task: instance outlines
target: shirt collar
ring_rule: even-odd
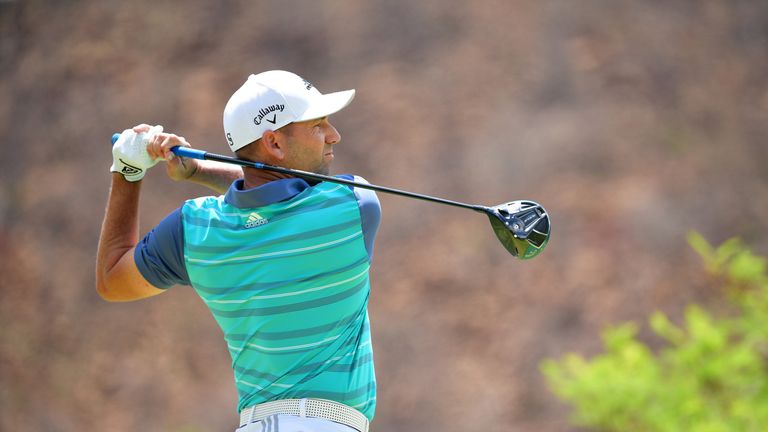
[[[255,208],[264,206],[289,199],[295,196],[311,186],[304,179],[298,178],[288,178],[268,182],[255,188],[248,189],[244,189],[244,183],[243,179],[238,179],[232,183],[225,196],[225,202],[239,208]]]

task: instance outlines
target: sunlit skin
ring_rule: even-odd
[[[177,157],[172,153],[172,148],[178,146],[191,147],[184,137],[165,132],[156,135],[148,142],[147,153],[154,159],[160,159],[165,162],[165,167],[168,177],[176,181],[187,180],[212,189],[221,194],[225,193],[233,181],[243,176],[241,168],[229,166],[217,162]],[[141,124],[132,128],[137,133],[150,131],[151,125]]]
[[[141,182],[127,182],[119,173],[112,173],[112,184],[98,249],[96,278],[97,292],[107,301],[131,301],[156,295],[165,292],[148,283],[140,273],[133,258],[135,245],[139,240],[138,200]],[[333,157],[333,146],[340,141],[340,134],[329,121],[327,117],[290,124],[276,131],[266,131],[260,138],[237,152],[238,157],[270,164],[328,175]],[[148,144],[147,150],[151,157],[166,161],[166,171],[169,177],[175,180],[190,180],[204,185],[224,194],[233,180],[244,177],[246,190],[278,179],[292,176],[249,168],[242,170],[233,166],[210,161],[173,157],[171,149],[176,146],[191,146],[184,137],[168,133],[159,133]],[[150,125],[142,124],[133,128],[137,132],[145,132],[150,129]]]
[[[261,138],[236,152],[239,158],[327,175],[330,171],[330,165],[334,158],[333,151],[334,145],[340,142],[341,136],[327,116],[322,118],[289,124],[275,131],[265,131]],[[174,180],[191,180],[212,187],[208,184],[217,180],[215,189],[224,194],[232,180],[243,176],[239,168],[206,161],[173,157],[171,150],[174,146],[190,146],[185,138],[169,133],[162,133],[157,135],[150,141],[147,150],[151,157],[165,160],[167,175]],[[244,173],[246,188],[252,188],[280,178],[291,177],[287,175],[246,168]],[[149,125],[143,124],[132,128],[137,132],[145,132],[151,129]]]
[[[288,168],[312,172],[326,175],[330,173],[330,166],[334,157],[333,147],[340,142],[341,137],[336,128],[332,125],[327,116],[323,118],[290,124],[276,131],[265,131],[260,139],[238,151],[236,155],[240,158]],[[277,179],[292,177],[289,175],[276,173],[250,168],[245,168],[245,188],[252,188]]]
[[[333,152],[333,146],[339,142],[341,138],[336,128],[329,121],[327,116],[320,119],[290,124],[280,130],[286,137],[286,155],[282,165],[290,168],[308,171],[326,175],[330,173],[330,165],[334,157]]]

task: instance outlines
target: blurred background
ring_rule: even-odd
[[[565,0],[321,1],[80,1],[0,0],[0,429],[11,431],[231,431],[237,426],[236,397],[228,354],[219,329],[192,289],[181,286],[150,300],[126,304],[104,303],[94,291],[95,252],[109,185],[111,133],[144,122],[161,124],[205,150],[227,153],[220,119],[225,102],[250,74],[277,68],[300,73],[324,92],[357,88],[356,101],[332,119],[344,138],[336,151],[335,173],[356,173],[375,183],[488,206],[521,198],[538,200],[550,211],[554,228],[548,249],[532,262],[515,261],[497,241],[485,216],[461,210],[380,194],[384,215],[375,253],[370,307],[379,390],[378,408],[372,431],[576,431],[568,424],[569,409],[548,391],[538,364],[571,351],[589,355],[600,351],[600,328],[629,320],[643,321],[655,309],[677,317],[689,301],[715,305],[722,301],[684,237],[693,228],[715,244],[738,235],[760,254],[768,253],[768,146],[768,3],[762,0],[572,1]],[[144,180],[141,208],[143,233],[188,198],[209,193],[195,185],[171,182],[157,167]]]

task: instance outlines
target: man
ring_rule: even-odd
[[[376,389],[367,308],[369,293],[369,268],[380,217],[379,202],[372,191],[324,182],[314,183],[286,175],[204,161],[172,157],[172,146],[190,146],[183,137],[162,132],[162,128],[140,125],[123,133],[113,148],[112,183],[97,256],[97,291],[108,301],[129,301],[160,294],[173,285],[191,285],[209,308],[223,332],[230,351],[241,416],[239,432],[284,431],[366,431],[375,411]],[[351,103],[355,90],[322,95],[311,83],[287,71],[270,71],[251,76],[231,97],[224,111],[224,130],[229,147],[240,158],[312,172],[328,174],[340,136],[327,117]],[[139,191],[144,172],[160,160],[166,160],[168,176],[197,182],[226,194],[189,200],[159,223],[140,242],[138,218]]]

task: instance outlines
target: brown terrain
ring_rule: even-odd
[[[158,123],[188,138],[198,148],[227,154],[220,117],[226,100],[249,74],[271,69],[288,69],[309,78],[322,92],[357,88],[354,104],[332,119],[344,137],[336,152],[335,171],[361,174],[370,182],[488,206],[524,197],[541,202],[551,213],[554,229],[547,251],[530,262],[515,261],[498,243],[484,215],[382,194],[383,217],[372,275],[371,313],[379,390],[374,432],[569,431],[569,408],[553,397],[538,369],[540,361],[574,351],[590,356],[601,351],[600,332],[606,325],[643,320],[656,309],[678,318],[685,304],[695,301],[716,308],[724,300],[685,241],[686,232],[695,229],[715,244],[736,235],[761,254],[768,253],[768,5],[764,0],[574,1],[558,0],[470,1],[76,1],[0,0],[0,431],[233,431],[237,425],[236,398],[228,353],[215,322],[190,287],[176,287],[158,298],[127,304],[104,303],[94,290],[96,244],[109,188],[110,134],[141,122]],[[170,181],[157,167],[144,180],[141,215],[144,232],[188,198],[208,193],[202,187]]]

